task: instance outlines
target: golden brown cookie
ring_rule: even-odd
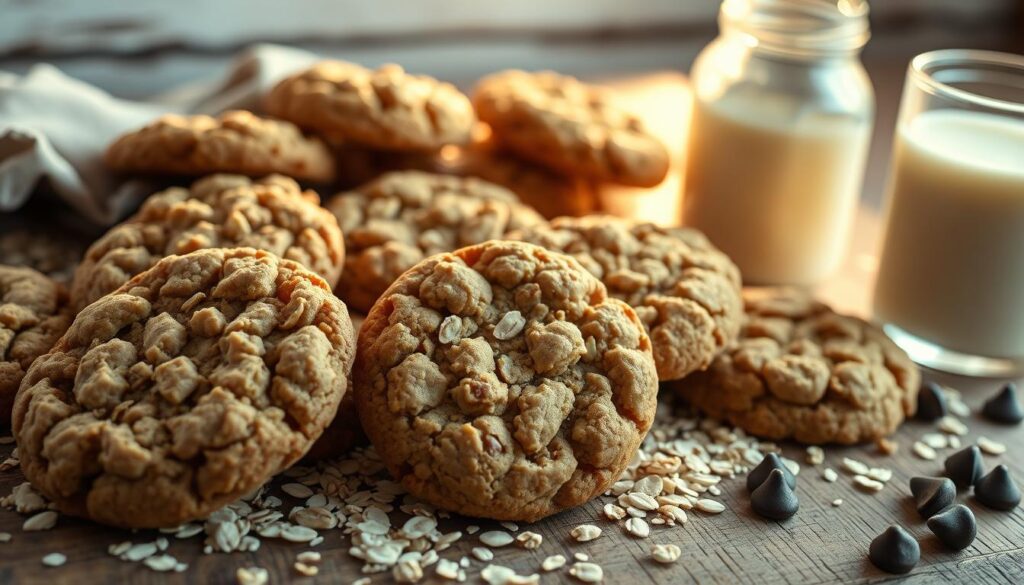
[[[336,216],[345,238],[346,256],[344,274],[337,289],[340,297],[355,310],[367,312],[380,295],[399,275],[427,256],[502,237],[509,231],[544,222],[535,211],[519,203],[514,194],[504,188],[479,179],[430,174],[417,171],[404,171],[387,174],[356,190],[336,195],[325,204]]]
[[[390,471],[411,494],[443,509],[472,516],[530,522],[582,504],[606,490],[621,475],[651,425],[656,409],[657,379],[650,342],[634,311],[621,301],[608,297],[603,285],[570,257],[521,242],[492,241],[426,259],[397,279],[371,311],[359,334],[354,392],[363,427]]]
[[[753,434],[776,440],[791,438],[807,444],[837,443],[848,444],[872,441],[893,433],[905,418],[915,413],[920,375],[915,363],[876,327],[860,319],[837,314],[823,304],[795,291],[746,291],[746,318],[739,340],[718,357],[707,371],[695,374],[677,383],[681,393],[700,409],[717,418],[725,419]]]
[[[294,180],[278,175],[255,181],[236,175],[213,175],[197,181],[189,188],[173,187],[149,197],[137,214],[110,230],[89,248],[75,274],[71,289],[72,302],[79,310],[103,295],[119,287],[135,275],[147,269],[163,257],[216,247],[253,247],[299,262],[318,273],[332,286],[336,284],[344,263],[344,246],[342,236],[334,216],[319,206],[319,198],[314,191],[302,191]]]
[[[67,305],[67,294],[64,287],[42,274],[29,268],[0,265],[0,427],[6,427],[10,424],[11,412],[17,391],[26,371],[37,357],[47,352],[68,327],[72,317]]]
[[[490,125],[496,140],[519,156],[562,173],[602,181],[645,187],[657,185],[665,178],[669,167],[669,152],[658,139],[644,130],[638,118],[617,108],[596,88],[585,84],[574,78],[548,71],[535,73],[513,70],[487,76],[477,84],[472,101],[480,119]]]
[[[21,383],[13,418],[22,468],[28,480],[63,512],[116,526],[139,528],[168,527],[201,518],[258,487],[302,457],[333,417],[347,387],[354,354],[353,332],[346,308],[322,278],[291,261],[251,248],[217,249],[166,258],[81,312],[50,352],[36,360]]]
[[[374,70],[343,61],[323,61],[278,83],[265,98],[265,109],[273,115],[326,135],[385,150],[435,150],[446,144],[461,144],[467,140],[476,118],[469,100],[452,85],[430,77],[407,74],[399,65],[389,64]]]
[[[718,352],[736,338],[742,317],[740,272],[727,256],[718,250],[698,231],[685,228],[669,228],[607,216],[590,216],[583,218],[559,218],[547,225],[539,225],[509,235],[510,239],[518,239],[571,255],[607,286],[610,295],[631,304],[647,328],[651,337],[660,380],[674,380],[707,367]]]
[[[257,176],[278,172],[295,178],[319,182],[328,182],[334,179],[334,161],[332,153],[320,139],[306,136],[294,125],[288,122],[261,118],[247,111],[229,111],[214,117],[203,115],[165,115],[149,125],[120,137],[107,149],[105,163],[115,171],[197,176],[220,172]]]

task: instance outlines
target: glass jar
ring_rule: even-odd
[[[845,253],[848,234],[860,194],[874,114],[874,93],[858,55],[869,37],[866,2],[858,0],[724,0],[719,13],[720,35],[699,54],[690,73],[693,95],[684,201],[684,223],[701,230],[739,265],[746,283],[765,285],[810,285],[821,281],[837,268]]]

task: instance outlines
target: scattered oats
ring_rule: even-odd
[[[574,553],[574,558],[575,560],[584,562],[590,560],[590,558],[588,554],[581,552],[576,552],[578,553]]]
[[[291,496],[300,499],[306,499],[314,495],[314,492],[307,486],[300,483],[286,483],[281,486],[281,490]]]
[[[473,535],[477,533],[480,529],[480,527],[476,525],[471,525],[466,528],[466,532],[470,535]]]
[[[488,531],[480,534],[479,539],[485,545],[493,548],[506,546],[514,541],[514,538],[506,532],[502,531]]]
[[[843,499],[839,498],[838,498],[831,502],[832,507],[837,507],[843,504]]]
[[[983,436],[978,436],[976,443],[980,450],[989,455],[1001,455],[1006,453],[1007,449],[1006,445]]]
[[[0,532],[0,543],[6,543],[11,541],[12,537],[13,536],[9,533],[5,532]]]
[[[878,492],[883,489],[885,484],[870,478],[864,475],[855,475],[852,482],[858,487],[871,492]]]
[[[932,460],[936,459],[937,455],[936,451],[928,445],[920,441],[916,441],[912,446],[913,453],[918,457],[925,460]]]
[[[36,514],[25,520],[22,527],[23,531],[40,531],[52,529],[56,524],[58,517],[57,511],[47,510]]]
[[[799,463],[794,460],[785,457],[781,457],[783,464],[790,470],[793,475],[798,475],[800,471],[800,467]]]
[[[371,585],[372,581],[373,580],[369,577],[365,577],[358,579],[351,584],[353,585]]]
[[[437,522],[434,518],[422,516],[414,516],[406,521],[401,530],[404,535],[411,539],[419,538],[427,535],[433,532],[437,527]]]
[[[961,445],[960,437],[956,436],[950,436],[948,439],[949,447],[952,449],[960,449]]]
[[[831,468],[827,467],[822,470],[822,478],[827,482],[831,483],[837,481],[838,475],[836,471]]]
[[[866,475],[869,471],[870,468],[865,464],[857,460],[850,458],[843,458],[842,463],[842,468],[847,472],[854,475]]]
[[[269,581],[269,573],[266,569],[259,567],[251,567],[247,568],[238,568],[236,572],[236,580],[238,585],[266,585]]]
[[[155,543],[140,543],[132,546],[122,554],[120,555],[120,559],[135,562],[141,561],[154,555],[159,551]]]
[[[129,541],[125,541],[117,544],[113,544],[108,546],[108,554],[115,556],[120,556],[132,547],[133,543]]]
[[[493,560],[494,556],[493,552],[489,549],[481,547],[474,547],[471,551],[472,555],[481,561],[486,562]]]
[[[808,464],[815,466],[824,462],[825,454],[823,449],[818,446],[809,446],[806,450],[806,460]]]
[[[941,418],[938,422],[938,428],[944,432],[953,435],[963,436],[968,433],[968,429],[966,425],[957,418],[951,415],[948,415]]]
[[[573,528],[570,532],[571,537],[578,542],[585,542],[594,540],[602,535],[602,530],[597,526],[589,524],[583,524]]]
[[[722,493],[721,489],[716,486],[712,486],[708,488],[708,492],[712,495],[717,497],[722,495]]]
[[[328,502],[327,498],[324,494],[320,493],[316,493],[305,501],[305,506],[312,508],[323,507],[327,506]]]
[[[654,560],[660,563],[669,564],[676,562],[680,557],[682,552],[679,546],[672,544],[662,545],[664,544],[655,544],[651,550],[651,555]]]
[[[144,560],[145,565],[152,570],[160,572],[165,572],[174,570],[178,564],[178,561],[172,556],[165,554],[161,555],[149,557]]]
[[[314,551],[306,551],[299,553],[296,557],[296,561],[308,564],[312,564],[319,563],[322,559],[321,553]]]
[[[657,509],[659,505],[657,501],[651,496],[645,493],[639,492],[630,492],[624,497],[628,505],[644,511],[652,511]]]
[[[612,495],[617,496],[624,494],[632,489],[635,483],[631,480],[620,480],[614,483],[610,490]]]
[[[459,578],[460,567],[459,563],[445,559],[440,559],[436,565],[435,572],[438,576],[448,580],[455,580]]]
[[[603,509],[603,512],[606,518],[611,521],[616,521],[626,517],[626,510],[618,505],[611,503],[606,503]]]
[[[5,505],[9,507],[12,506],[18,513],[25,514],[30,514],[47,508],[47,503],[40,493],[36,491],[32,485],[26,481],[13,488],[10,496],[4,499]]]
[[[642,494],[652,498],[656,497],[662,494],[664,486],[664,482],[661,476],[653,475],[648,475],[637,481],[633,486],[632,491]]]
[[[323,543],[325,538],[322,536],[318,536],[312,540],[308,543],[310,546],[315,547]],[[246,539],[253,538],[249,536],[243,537],[243,544]],[[260,541],[256,540],[256,548],[259,549],[259,542]]]
[[[288,541],[292,542],[307,543],[315,539],[319,534],[314,530],[305,526],[289,525],[281,531],[280,537]]]
[[[877,449],[880,454],[888,456],[889,455],[893,455],[898,451],[899,445],[895,440],[883,437],[877,440],[875,444]]]
[[[438,550],[443,550],[449,547],[462,537],[462,531],[454,531],[442,535],[438,537],[435,543],[435,548]]]
[[[510,522],[504,521],[506,522],[500,522],[500,525],[507,530],[511,532],[516,532],[519,530],[519,526],[515,522]]]
[[[494,327],[493,332],[494,337],[499,340],[508,340],[514,337],[520,333],[526,324],[526,320],[518,310],[506,312]]]
[[[687,520],[687,516],[685,511],[677,506],[671,505],[664,505],[659,508],[659,513],[667,519],[671,520],[674,524],[685,524]]]
[[[954,397],[947,394],[947,405],[949,412],[956,416],[966,418],[970,416],[971,412],[969,406],[958,397]]]
[[[543,538],[541,534],[530,531],[526,531],[516,536],[516,541],[525,549],[530,550],[534,550],[540,547],[543,541]]]
[[[869,478],[884,483],[888,482],[892,477],[893,473],[891,469],[883,468],[871,468],[866,476]]]
[[[725,510],[725,506],[721,503],[714,500],[706,499],[700,499],[695,503],[695,508],[700,511],[709,514],[717,514],[722,512]]]
[[[630,518],[626,520],[625,525],[627,532],[636,537],[641,538],[647,538],[650,534],[650,528],[646,521],[640,518]]]
[[[55,553],[50,553],[42,557],[42,564],[49,567],[58,567],[63,565],[67,562],[67,558],[63,553],[53,552]]]
[[[488,565],[481,571],[480,576],[488,585],[527,585],[539,583],[539,575],[523,576],[519,576],[510,568],[498,565]]]
[[[402,560],[394,568],[392,572],[395,581],[399,583],[415,583],[422,579],[424,574],[421,565],[414,560]]]
[[[541,565],[542,570],[548,572],[556,570],[564,566],[567,561],[563,555],[557,554],[548,557],[544,559]]]
[[[941,433],[927,433],[921,437],[920,441],[934,449],[946,449],[949,445],[949,436]]]
[[[578,562],[571,566],[569,574],[581,581],[587,583],[597,583],[603,580],[603,569],[597,564],[586,562]]]
[[[175,538],[182,539],[186,539],[191,538],[203,532],[203,526],[196,524],[188,524],[180,527],[174,534]]]
[[[395,564],[399,559],[402,553],[402,547],[396,543],[388,542],[377,546],[372,546],[365,550],[367,560],[372,563],[390,566]]]

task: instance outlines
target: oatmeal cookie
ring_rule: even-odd
[[[627,304],[607,296],[604,286],[572,258],[521,242],[492,241],[426,259],[397,279],[370,312],[359,334],[354,393],[360,421],[387,467],[411,494],[441,508],[471,516],[530,522],[582,504],[606,490],[621,474],[652,424],[656,408],[657,380],[650,340],[635,313]]]
[[[299,179],[329,183],[334,177],[334,161],[332,153],[319,138],[304,136],[296,126],[288,122],[261,118],[247,111],[229,111],[214,117],[203,115],[165,115],[149,125],[120,137],[108,147],[105,157],[106,165],[117,171],[196,176],[219,172],[235,173],[252,176],[280,173]]]
[[[452,85],[429,77],[408,74],[398,65],[390,64],[371,70],[356,64],[340,61],[323,61],[278,83],[265,98],[265,109],[273,115],[326,135],[385,150],[435,150],[446,144],[460,144],[468,140],[476,116],[468,99]]]
[[[574,78],[548,71],[535,73],[512,70],[488,76],[479,82],[473,96],[473,103],[480,119],[490,125],[496,140],[517,155],[562,173],[580,176],[595,180],[644,187],[656,186],[666,177],[669,166],[669,154],[664,145],[642,127],[639,118],[622,111],[609,102],[599,89],[585,84]]]
[[[682,228],[669,228],[606,216],[590,216],[585,218],[558,218],[548,225],[540,225],[510,234],[509,238],[521,240],[571,255],[607,286],[610,295],[631,304],[649,331],[660,380],[674,380],[707,367],[718,353],[737,336],[743,314],[739,271],[727,256],[718,250],[697,230]]]
[[[795,291],[749,291],[745,292],[746,318],[738,341],[718,357],[706,372],[694,374],[678,383],[678,390],[700,409],[713,416],[727,420],[753,434],[776,440],[791,438],[807,444],[837,443],[848,444],[872,441],[888,435],[916,410],[920,373],[909,357],[876,327],[860,319],[837,314],[823,304]]]
[[[251,248],[215,249],[166,258],[83,310],[51,351],[33,362],[18,392],[13,419],[24,475],[63,512],[110,525],[137,528],[167,527],[198,519],[246,494],[301,458],[331,420],[347,388],[354,354],[353,332],[346,308],[322,278],[291,261]]]
[[[67,295],[64,287],[40,273],[29,268],[0,265],[0,427],[6,427],[10,424],[11,412],[17,391],[26,371],[37,357],[47,352],[67,328],[71,321],[71,314],[67,306]]]
[[[299,262],[321,275],[332,287],[336,284],[344,264],[344,244],[336,219],[319,205],[319,198],[314,191],[302,191],[294,180],[276,174],[257,181],[237,175],[213,175],[194,182],[190,188],[173,187],[149,197],[136,215],[110,230],[89,248],[75,274],[71,289],[72,302],[79,310],[103,295],[117,288],[165,256],[218,247],[252,247],[274,253],[281,257]]]
[[[531,209],[519,203],[514,194],[503,188],[479,179],[430,174],[416,171],[404,171],[387,174],[353,191],[340,194],[327,201],[327,207],[337,218],[345,238],[346,253],[344,277],[339,284],[338,293],[354,310],[368,311],[380,295],[399,275],[427,256],[503,237],[507,232],[543,222],[543,218]]]

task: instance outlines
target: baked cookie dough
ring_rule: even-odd
[[[109,146],[105,156],[106,165],[117,171],[196,176],[219,172],[234,173],[252,176],[280,173],[299,179],[329,183],[334,177],[334,161],[332,153],[320,139],[306,136],[294,125],[288,122],[261,118],[247,111],[229,111],[214,117],[203,115],[166,115],[145,127],[122,136]]]
[[[533,73],[511,70],[487,76],[478,83],[473,96],[473,103],[479,118],[490,126],[497,141],[519,156],[562,173],[607,182],[644,187],[656,186],[666,177],[670,163],[667,149],[656,137],[645,131],[638,118],[622,111],[609,102],[599,89],[585,84],[574,78],[548,71]]]
[[[632,308],[608,296],[603,285],[570,257],[520,242],[492,241],[426,259],[396,280],[369,314],[359,334],[354,393],[360,420],[386,466],[411,494],[444,509],[472,516],[530,522],[582,504],[606,490],[622,474],[656,415],[657,377],[648,336]]]
[[[337,282],[344,264],[343,238],[333,215],[319,206],[319,198],[314,191],[302,191],[294,180],[277,174],[255,181],[242,176],[220,174],[197,180],[190,188],[172,187],[149,197],[135,215],[112,229],[90,246],[76,272],[71,288],[72,303],[79,310],[100,297],[114,290],[165,256],[188,253],[200,249],[223,247],[251,247],[271,252],[281,257],[299,262],[319,274],[333,287]]]
[[[795,291],[746,291],[746,318],[739,340],[718,357],[706,372],[694,374],[678,383],[678,389],[694,406],[717,418],[727,420],[753,434],[776,440],[791,438],[806,444],[840,443],[847,444],[872,441],[892,433],[915,410],[921,373],[909,357],[877,328],[857,318],[836,314],[825,305]]]
[[[204,250],[167,258],[83,310],[50,352],[36,360],[25,376],[15,404],[13,420],[24,475],[64,513],[115,526],[138,528],[168,527],[201,518],[254,489],[301,458],[331,420],[347,388],[354,352],[353,330],[346,309],[320,277],[291,261],[249,248]]]
[[[345,239],[346,254],[344,276],[338,286],[338,294],[354,310],[366,312],[389,285],[405,271],[427,256],[502,237],[509,231],[530,226],[545,221],[535,211],[519,203],[515,195],[506,189],[479,179],[431,174],[417,171],[401,171],[387,174],[355,190],[337,195],[325,205],[337,218]]]
[[[399,65],[389,64],[374,70],[343,61],[323,61],[278,83],[265,98],[265,109],[271,114],[327,136],[386,150],[435,150],[446,144],[460,144],[467,141],[476,118],[468,98],[452,85],[430,77],[407,74]]]
[[[668,228],[607,216],[591,216],[583,218],[559,218],[547,225],[539,225],[511,234],[509,238],[525,241],[571,255],[607,286],[610,295],[631,304],[648,330],[652,341],[659,377],[663,381],[677,379],[706,368],[721,350],[736,339],[743,314],[740,275],[737,268],[726,255],[718,250],[697,230],[682,228]]]
[[[68,327],[72,316],[67,306],[67,294],[64,287],[42,274],[29,268],[0,265],[0,427],[5,428],[9,426],[15,396],[26,371],[37,357],[47,352]]]

